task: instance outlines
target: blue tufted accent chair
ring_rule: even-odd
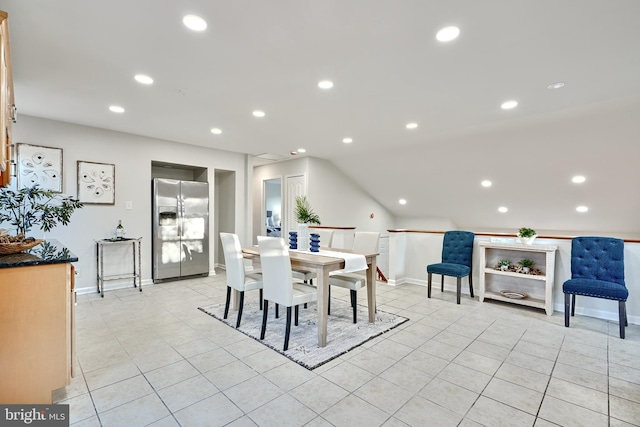
[[[457,304],[460,304],[461,294],[461,281],[462,277],[468,276],[470,294],[473,299],[474,296],[472,282],[472,264],[473,244],[475,236],[473,232],[463,231],[447,231],[444,235],[442,255],[442,262],[437,264],[431,264],[427,266],[428,280],[428,298],[431,298],[431,285],[433,273],[442,275],[441,280],[441,291],[444,291],[444,276],[450,276],[457,277]]]
[[[565,296],[565,326],[569,328],[569,310],[574,317],[575,307],[575,296],[578,295],[615,300],[619,302],[620,338],[625,339],[625,328],[628,324],[627,320],[625,303],[628,297],[628,290],[625,285],[624,276],[624,241],[620,239],[603,237],[584,237],[572,238],[571,261],[572,278],[564,282],[563,289]]]

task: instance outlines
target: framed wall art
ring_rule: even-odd
[[[36,184],[41,188],[57,193],[62,193],[63,154],[63,150],[59,148],[40,146],[22,143],[17,143],[16,148],[17,180],[17,188],[30,187]]]
[[[87,204],[100,204],[111,205],[115,204],[115,164],[98,163],[85,161],[77,161],[77,196],[80,202]]]

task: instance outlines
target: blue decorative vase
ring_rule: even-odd
[[[313,252],[319,252],[320,242],[320,238],[319,234],[313,233],[311,234],[310,235],[310,251]]]
[[[297,232],[289,232],[289,248],[292,249],[297,249]]]

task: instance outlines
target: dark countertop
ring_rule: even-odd
[[[60,242],[56,240],[47,240],[42,243],[24,252],[14,254],[0,255],[0,268],[4,268],[50,264],[73,262],[78,261],[78,257],[71,252]]]

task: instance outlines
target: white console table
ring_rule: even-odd
[[[537,245],[479,242],[480,252],[480,284],[479,301],[482,302],[486,298],[532,307],[545,309],[547,315],[553,315],[553,293],[556,246],[546,245]],[[521,259],[532,259],[535,263],[534,267],[541,271],[541,275],[534,275],[496,269],[499,259],[509,259],[515,266]],[[526,298],[517,299],[504,296],[499,291],[508,290],[527,294]]]

